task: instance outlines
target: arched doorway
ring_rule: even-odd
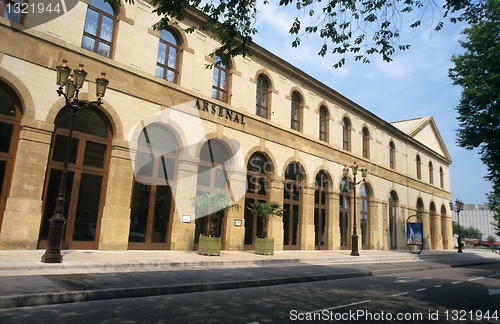
[[[91,108],[79,111],[75,122],[68,167],[64,213],[66,220],[65,231],[63,235],[62,248],[67,249],[98,249],[101,218],[105,201],[105,191],[108,175],[112,135],[109,123],[105,116],[97,109]],[[56,117],[54,134],[51,142],[50,156],[44,188],[44,198],[43,215],[39,237],[39,248],[46,248],[49,226],[49,219],[54,213],[62,172],[71,115],[71,110],[63,108]]]
[[[442,205],[441,210],[441,234],[443,242],[443,249],[448,249],[450,248],[449,243],[449,238],[447,234],[447,227],[448,229],[447,222],[447,210],[445,206],[446,205]]]
[[[422,239],[423,249],[429,249],[429,243],[425,243],[429,241],[427,240],[426,239],[426,235],[430,234],[427,232],[428,226],[428,219],[425,218],[425,209],[423,201],[420,197],[417,200],[417,215],[422,221]]]
[[[328,197],[328,191],[330,187],[330,182],[325,172],[320,170],[317,175],[315,181],[314,219],[315,231],[315,248],[318,250],[327,249],[327,233]]]
[[[251,208],[250,204],[254,204],[255,199],[256,201],[268,203],[269,201],[269,183],[271,171],[271,165],[262,153],[257,152],[251,155],[247,165],[247,188],[245,198],[244,218],[245,222],[244,249],[254,250],[255,237],[262,237],[262,223],[249,208]]]
[[[397,227],[397,213],[398,203],[399,203],[397,194],[395,191],[391,191],[389,195],[389,233],[390,249],[397,249],[397,238],[398,234]]]
[[[158,124],[151,124],[144,128],[139,135],[138,144],[135,161],[134,178],[131,206],[129,240],[128,249],[169,249],[172,225],[172,219],[175,208],[173,196],[175,192],[175,182],[177,173],[178,157],[179,150],[176,139],[166,126]]]
[[[9,195],[11,179],[10,175],[12,171],[15,159],[19,139],[20,121],[22,117],[21,106],[20,101],[13,91],[4,83],[0,81],[0,134],[1,138],[0,145],[0,229],[1,231],[3,216],[6,205],[6,201]]]
[[[438,216],[437,215],[437,211],[434,202],[431,202],[430,207],[430,229],[431,241],[431,245],[430,249],[438,249],[439,247],[438,240],[439,242],[439,237],[438,233],[440,234],[441,232],[439,228],[440,224],[441,223],[437,221]]]
[[[200,152],[200,159],[198,167],[197,182],[197,195],[201,195],[205,192],[212,193],[219,190],[226,194],[230,194],[229,180],[230,158],[228,151],[225,145],[222,141],[215,139],[209,139],[203,146]],[[224,213],[213,216],[213,237],[222,237],[221,242],[221,249],[225,249],[225,229],[226,215]],[[195,228],[194,249],[198,249],[199,238],[200,234],[205,234],[208,227],[208,215],[200,215],[200,211],[195,211],[196,215]]]
[[[284,236],[283,247],[285,249],[300,249],[300,223],[302,199],[301,200],[302,192],[301,184],[302,176],[301,167],[298,163],[292,162],[287,167],[285,173],[284,202],[283,206],[284,210],[283,219]]]
[[[370,205],[369,201],[371,193],[369,186],[366,182],[363,182],[360,189],[360,195],[359,222],[361,238],[361,244],[363,249],[369,249],[370,239],[370,225],[369,227],[370,219]]]
[[[348,249],[350,246],[350,206],[351,194],[349,188],[350,179],[343,178],[340,183],[339,206],[339,217],[340,239],[340,249]]]

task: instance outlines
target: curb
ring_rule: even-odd
[[[322,275],[286,277],[282,278],[273,278],[253,280],[195,284],[187,285],[176,285],[105,289],[39,294],[26,294],[14,296],[0,297],[0,309],[33,306],[51,305],[56,304],[103,300],[145,297],[213,291],[261,287],[312,282],[331,280],[371,276],[377,276],[405,272],[412,272],[479,265],[496,263],[500,263],[500,260],[482,260],[477,262],[468,262],[452,265],[443,265],[427,266],[380,270],[366,271],[360,271]]]
[[[380,256],[356,257],[342,257],[320,258],[302,259],[298,258],[294,259],[273,259],[251,260],[226,260],[186,261],[182,262],[176,261],[155,261],[131,263],[132,262],[107,262],[83,264],[81,263],[41,264],[33,266],[33,264],[27,265],[0,266],[0,271],[53,270],[95,269],[112,268],[132,269],[137,268],[151,268],[164,267],[168,268],[195,267],[215,267],[245,265],[265,265],[303,263],[321,263],[346,264],[383,261],[384,262],[419,261],[445,258],[448,260],[458,259],[463,260],[463,255],[459,255],[455,253],[435,255],[419,255],[413,254],[401,256]],[[471,256],[466,258],[476,259]]]

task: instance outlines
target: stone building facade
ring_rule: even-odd
[[[183,29],[205,18],[200,12],[190,11],[187,20],[158,32],[150,28],[158,18],[149,4],[140,0],[114,8],[101,0],[80,0],[65,14],[43,23],[32,14],[9,15],[2,0],[0,21],[0,124],[4,140],[1,146],[0,249],[34,249],[47,247],[48,220],[53,213],[68,135],[69,113],[63,98],[56,94],[56,66],[66,59],[71,68],[83,64],[89,75],[78,96],[81,103],[95,100],[95,79],[104,71],[110,82],[102,105],[78,112],[69,163],[65,213],[67,219],[62,248],[111,250],[144,249],[194,250],[208,218],[193,208],[192,198],[198,194],[220,190],[230,195],[242,208],[230,211],[215,219],[215,235],[221,235],[224,250],[251,250],[262,226],[247,207],[255,200],[279,202],[285,209],[284,217],[271,219],[266,232],[275,239],[275,249],[350,249],[355,207],[360,246],[366,249],[406,249],[405,223],[409,216],[419,214],[423,220],[425,249],[453,249],[451,221],[449,167],[451,160],[432,117],[389,123],[259,46],[254,46],[250,57],[236,57],[224,66],[208,55],[219,46],[208,31],[186,34]],[[343,167],[354,163],[367,169],[367,180],[354,187],[352,171],[344,179]]]

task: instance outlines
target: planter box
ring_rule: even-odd
[[[264,255],[269,254],[273,255],[274,253],[274,238],[271,239],[257,238],[255,240],[255,253],[261,253]]]
[[[212,237],[201,235],[200,234],[199,241],[198,254],[207,254],[205,255],[209,256],[212,254],[216,254],[216,255],[220,256],[221,244],[221,237]]]

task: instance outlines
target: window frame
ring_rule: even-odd
[[[328,123],[329,118],[328,109],[323,105],[322,105],[319,110],[319,138],[320,140],[325,142],[329,142],[328,137],[329,132]]]
[[[179,80],[180,71],[179,70],[179,63],[180,47],[178,38],[175,33],[168,29],[163,29],[160,33],[159,41],[157,58],[156,67],[159,67],[163,69],[163,76],[159,76],[158,73],[155,73],[156,76],[166,80],[173,83],[177,84]],[[175,67],[170,67],[168,64],[169,56],[172,50],[176,51]],[[170,43],[166,38],[162,38],[161,34],[163,31],[167,32],[173,37],[177,44]],[[164,62],[159,62],[158,59],[160,52],[161,44],[166,46],[164,54],[165,60]],[[170,80],[168,73],[173,73],[173,80]]]
[[[342,126],[343,134],[342,138],[343,144],[342,146],[344,150],[349,151],[350,151],[351,142],[350,137],[350,129],[351,123],[349,119],[350,118],[344,117],[342,120]]]
[[[416,167],[417,179],[421,180],[422,179],[421,166],[422,164],[420,156],[417,153],[416,160]]]
[[[269,83],[267,79],[263,75],[259,75],[257,79],[256,94],[256,115],[269,120],[269,112],[268,114],[269,106]],[[264,102],[263,106],[261,103],[262,99]],[[261,82],[259,82],[262,81],[262,85]]]
[[[368,127],[363,127],[362,134],[362,151],[363,157],[369,159],[370,157],[370,134],[368,129],[366,128]]]
[[[290,124],[290,128],[297,131],[301,131],[301,126],[302,102],[302,98],[300,94],[296,91],[295,90],[292,94],[291,101],[291,111]]]
[[[11,6],[16,4],[17,3],[21,5],[22,4],[29,4],[29,0],[22,0],[21,2],[17,2],[12,0],[3,0],[5,1],[0,1],[0,16],[5,18],[12,22],[14,22],[23,25],[25,24],[27,14],[22,12],[19,16],[19,20],[14,20],[5,15],[7,8],[6,9],[6,5],[8,2]]]
[[[395,169],[396,165],[396,159],[395,152],[396,150],[395,145],[393,141],[390,141],[389,146],[389,166],[391,169]]]
[[[112,58],[114,51],[114,42],[117,16],[116,9],[109,3],[102,1],[106,4],[110,6],[113,12],[113,15],[110,14],[88,3],[82,38],[82,42],[81,47],[85,49],[91,50],[83,46],[83,42],[85,37],[87,37],[94,40],[94,47],[91,51],[95,53],[103,56],[108,58]],[[98,13],[97,26],[96,24],[95,36],[85,31],[85,27],[87,20],[89,9]],[[111,34],[111,41],[108,41],[100,37],[103,20],[103,16],[111,19],[113,23],[113,26]],[[100,53],[99,52],[99,45],[101,43],[109,46],[109,56],[106,56]]]
[[[211,98],[215,99],[225,103],[229,103],[229,86],[230,68],[223,64],[219,58],[215,56],[213,68],[212,87],[212,93]],[[225,75],[225,84],[221,85],[222,75]],[[216,84],[213,82],[216,81]]]

